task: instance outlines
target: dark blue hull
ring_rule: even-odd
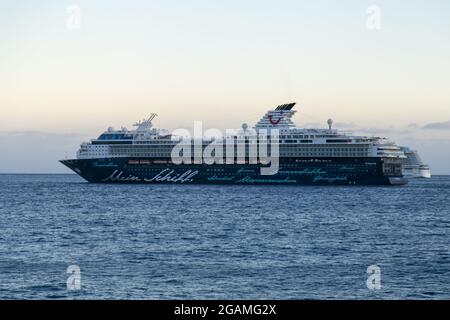
[[[281,158],[279,172],[275,175],[260,175],[261,165],[245,164],[222,165],[190,164],[174,165],[167,159],[129,158],[90,159],[62,160],[61,162],[89,182],[98,183],[167,183],[190,184],[234,184],[258,185],[262,184],[299,185],[399,185],[406,184],[407,180],[401,175],[401,163],[391,159],[371,158]]]

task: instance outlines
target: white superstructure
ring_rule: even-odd
[[[280,105],[276,109],[268,111],[254,127],[255,131],[278,129],[280,142],[280,157],[366,157],[405,158],[404,153],[396,144],[380,137],[359,136],[346,132],[339,131],[332,128],[333,121],[328,119],[328,128],[320,129],[304,129],[296,127],[291,118],[297,112],[293,109],[295,103]],[[165,130],[153,128],[152,121],[157,115],[152,113],[149,118],[135,124],[136,130],[128,130],[124,128],[117,130],[110,128],[97,138],[82,144],[77,154],[77,159],[92,159],[126,157],[170,157],[172,148],[178,143],[177,139]],[[211,139],[204,139],[204,145],[210,144]]]

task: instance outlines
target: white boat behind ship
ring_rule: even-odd
[[[431,172],[430,167],[426,164],[424,164],[421,158],[416,150],[412,150],[407,147],[400,147],[404,153],[406,157],[403,162],[403,175],[408,178],[431,178]]]

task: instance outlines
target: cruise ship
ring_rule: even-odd
[[[401,150],[405,153],[405,157],[403,160],[403,173],[405,177],[412,178],[431,178],[431,170],[429,166],[423,162],[421,158],[416,150],[412,150],[407,147],[401,147]]]
[[[402,167],[405,156],[400,147],[385,138],[370,136],[361,136],[333,129],[333,120],[329,120],[323,129],[306,129],[297,127],[291,119],[296,114],[295,103],[281,105],[266,112],[251,130],[246,124],[232,134],[213,138],[188,138],[153,127],[154,113],[148,118],[135,124],[135,130],[109,128],[96,139],[82,143],[75,159],[65,159],[60,162],[89,182],[96,183],[144,183],[257,185],[264,184],[289,185],[404,185],[408,180],[403,176]],[[180,141],[191,142],[194,147],[182,150],[183,160],[174,159],[174,150],[180,146]],[[214,162],[202,161],[201,154],[211,149],[211,145],[221,147],[214,150]],[[263,142],[269,150],[264,156],[254,157],[254,151],[263,152]],[[256,139],[247,137],[248,132],[253,132]],[[267,170],[272,166],[276,162],[276,170]],[[230,141],[237,144],[230,147]]]

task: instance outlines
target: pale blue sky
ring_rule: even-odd
[[[356,132],[373,132],[391,137],[400,143],[407,143],[420,150],[423,157],[440,173],[450,173],[450,125],[445,125],[450,119],[450,2],[442,0],[420,1],[364,1],[360,0],[328,1],[97,1],[2,1],[0,5],[0,146],[8,147],[7,159],[0,160],[0,172],[64,171],[55,161],[66,152],[73,156],[78,143],[75,137],[86,138],[96,135],[109,126],[127,126],[151,112],[160,114],[155,124],[162,127],[191,127],[194,120],[204,120],[207,127],[230,128],[240,126],[241,122],[255,123],[268,107],[297,100],[299,112],[295,120],[300,125],[324,125],[328,117]],[[382,9],[381,31],[371,31],[366,26],[367,8],[374,3]],[[81,27],[78,31],[66,28],[67,8],[70,4],[81,7]],[[39,167],[22,160],[29,149],[46,159]],[[52,147],[35,148],[35,141],[28,147],[27,143],[37,139]],[[30,139],[17,138],[17,133],[30,135]],[[444,123],[439,125],[423,128],[430,123]]]

